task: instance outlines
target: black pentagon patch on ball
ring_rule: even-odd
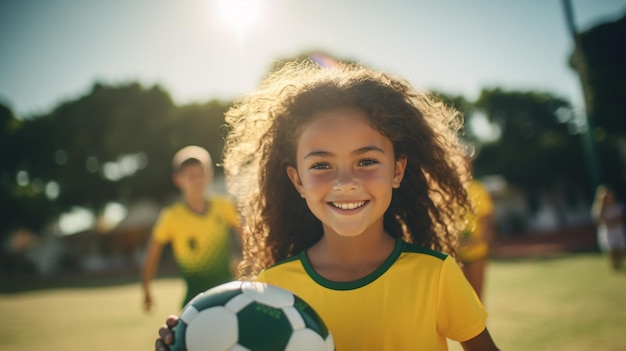
[[[282,350],[286,347],[292,332],[291,324],[282,309],[278,309],[258,302],[253,302],[237,313],[239,326],[239,343],[240,345],[256,351],[269,351]]]
[[[316,332],[320,335],[325,339],[328,335],[329,331],[327,327],[321,318],[314,309],[303,300],[296,295],[294,295],[295,300],[294,302],[294,306],[300,313],[304,321],[307,328],[312,330]]]

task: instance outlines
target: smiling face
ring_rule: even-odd
[[[287,170],[290,179],[307,204],[312,213],[322,222],[325,235],[334,234],[346,237],[358,236],[365,233],[375,235],[383,234],[383,216],[391,202],[393,188],[398,188],[403,177],[406,164],[406,158],[395,159],[393,146],[390,140],[371,127],[365,114],[357,109],[340,109],[318,114],[311,121],[302,127],[296,153],[297,169],[289,166]]]

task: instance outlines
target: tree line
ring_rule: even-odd
[[[83,207],[100,213],[108,202],[131,203],[139,199],[149,199],[163,204],[176,192],[171,180],[171,156],[181,147],[192,144],[205,147],[218,161],[224,144],[223,125],[223,114],[228,106],[227,102],[214,100],[206,103],[176,106],[167,91],[160,86],[144,87],[136,83],[114,86],[96,83],[88,94],[73,101],[64,102],[47,114],[22,119],[16,117],[7,106],[0,106],[0,132],[2,143],[0,147],[0,202],[2,206],[0,221],[3,238],[12,230],[23,227],[39,232],[48,222],[74,207]]]
[[[0,105],[0,239],[2,243],[13,230],[24,228],[37,232],[60,215],[75,207],[85,207],[99,214],[107,203],[118,202],[128,205],[140,199],[148,199],[163,205],[177,193],[171,182],[171,156],[181,147],[192,144],[206,147],[219,165],[226,132],[223,115],[232,101],[211,100],[204,103],[176,105],[165,88],[158,85],[146,87],[136,83],[113,85],[95,83],[89,92],[77,99],[61,103],[49,112],[34,116],[16,116],[7,105]],[[595,144],[601,181],[615,186],[619,196],[625,196],[626,142],[626,124],[623,119],[626,105],[626,46],[615,43],[626,43],[626,16],[618,21],[597,26],[581,35],[593,95],[592,124],[588,124],[584,115],[572,108],[572,103],[549,92],[506,90],[497,87],[485,88],[475,101],[442,92],[435,92],[443,101],[456,107],[465,116],[466,126],[463,137],[477,145],[480,151],[473,163],[476,177],[499,174],[511,185],[528,192],[537,192],[561,184],[582,188],[590,199],[595,185],[591,180],[583,135],[591,135]],[[470,126],[479,120],[488,121],[497,136],[491,139],[484,139]],[[305,52],[300,58],[311,55]]]

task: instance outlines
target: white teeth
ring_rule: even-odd
[[[341,209],[348,210],[355,209],[364,205],[365,203],[365,201],[359,201],[361,202],[349,203],[338,203],[332,202],[332,204],[333,206]]]

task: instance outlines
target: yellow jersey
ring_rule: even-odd
[[[316,273],[304,251],[261,272],[257,280],[290,290],[309,304],[323,319],[333,335],[337,351],[374,350],[378,351],[425,350],[432,351],[447,350],[447,338],[458,341],[466,341],[480,334],[486,327],[486,312],[458,265],[451,256],[398,240],[393,252],[377,270],[364,278],[350,282],[336,282],[327,280]]]
[[[181,273],[187,285],[187,292],[183,305],[196,295],[211,287],[227,282],[233,279],[230,268],[232,251],[231,250],[231,238],[232,228],[239,225],[239,219],[235,207],[230,200],[224,197],[215,197],[208,200],[209,204],[207,211],[201,214],[193,211],[183,202],[178,202],[162,210],[153,230],[152,236],[155,241],[164,245],[171,244],[175,259]]]

